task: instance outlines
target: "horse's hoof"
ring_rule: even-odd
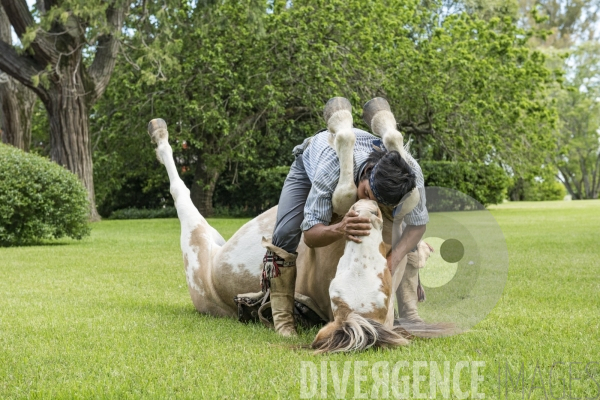
[[[363,107],[363,119],[368,126],[372,128],[371,124],[374,116],[381,111],[387,111],[391,113],[391,109],[389,104],[387,100],[381,97],[376,97],[367,102]]]
[[[152,142],[157,144],[162,140],[167,140],[168,138],[167,124],[164,120],[160,118],[156,118],[151,120],[148,125],[148,134],[150,135]]]
[[[352,113],[352,106],[349,100],[343,97],[333,97],[325,104],[323,114],[324,112],[324,119],[327,124],[332,115],[336,112],[342,110],[346,110]]]

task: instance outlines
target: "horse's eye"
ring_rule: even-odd
[[[378,215],[377,211],[371,211],[371,215],[372,214],[377,216]]]

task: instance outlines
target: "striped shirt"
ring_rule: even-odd
[[[332,196],[340,176],[340,167],[339,160],[335,151],[328,142],[329,131],[323,131],[310,138],[305,140],[303,144],[295,148],[293,152],[298,152],[303,148],[302,160],[308,177],[312,183],[312,186],[305,205],[304,218],[301,228],[304,232],[319,223],[329,225],[332,215]],[[406,158],[407,163],[411,166],[416,176],[416,186],[420,193],[420,200],[416,207],[404,217],[404,222],[409,225],[425,225],[429,220],[426,204],[423,173],[419,165],[413,157],[407,153]],[[353,155],[354,163],[354,178],[356,183],[369,154],[373,151],[373,141],[379,138],[359,129],[353,128],[356,138]],[[400,210],[394,209],[394,215]],[[383,143],[379,146],[383,148]]]

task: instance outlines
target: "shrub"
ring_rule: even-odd
[[[89,203],[87,199],[87,192],[76,176],[62,167],[42,157],[24,152],[11,146],[0,144],[0,245],[6,246],[31,243],[43,239],[51,239],[67,236],[79,240],[90,233],[88,221],[89,215]]]
[[[542,201],[563,200],[567,193],[564,185],[557,181],[551,176],[544,179],[537,178],[521,179],[513,179],[510,186],[509,191],[511,195],[511,200],[516,201]]]
[[[129,208],[113,211],[109,218],[110,219],[142,219],[165,218],[177,218],[177,212],[175,207],[163,207],[165,208],[153,209],[147,209]]]
[[[505,199],[509,178],[503,169],[497,165],[491,164],[459,162],[433,161],[425,161],[420,163],[424,176],[425,182],[425,186],[434,186],[454,189],[463,193],[471,197],[484,205],[500,203]]]

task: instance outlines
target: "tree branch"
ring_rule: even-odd
[[[558,165],[559,172],[560,170],[560,176],[558,173],[556,176],[563,184],[567,190],[574,200],[578,198],[570,183],[568,174],[559,166]],[[561,178],[562,175],[562,180]]]
[[[115,8],[114,3],[109,6],[106,12],[110,33],[104,34],[98,38],[96,54],[88,72],[94,84],[95,88],[92,94],[92,103],[96,101],[104,92],[109,82],[110,78],[115,66],[119,47],[119,44],[117,36],[123,26],[125,11],[129,5],[130,1],[124,1],[123,4]]]
[[[35,85],[32,79],[33,76],[41,73],[45,70],[40,67],[38,63],[27,56],[22,56],[18,55],[14,47],[3,41],[0,41],[0,69],[15,79],[31,89],[39,96],[41,100],[45,102],[48,98],[48,94],[46,90],[39,85]]]
[[[0,40],[1,40],[9,44],[12,44],[12,39],[10,22],[2,6],[0,4]]]
[[[57,1],[55,0],[36,0],[37,9],[43,14],[50,10],[53,6],[57,5]]]
[[[408,134],[425,135],[430,135],[435,133],[434,129],[430,127],[430,128],[426,129],[418,127],[419,126],[412,122],[405,123],[407,122],[400,122],[399,125],[402,131]],[[422,123],[418,125],[422,125],[427,124],[429,123]]]
[[[4,8],[12,26],[20,39],[22,38],[28,28],[34,26],[35,22],[30,12],[27,4],[25,0],[0,0],[0,2]],[[45,35],[44,31],[39,31],[36,36],[35,40],[29,45],[33,52],[33,56],[39,63],[43,65],[56,62],[58,55],[54,45]]]
[[[28,27],[34,25],[34,21],[27,4],[25,0],[1,0],[2,5],[4,8],[14,29],[20,39],[24,35]]]

